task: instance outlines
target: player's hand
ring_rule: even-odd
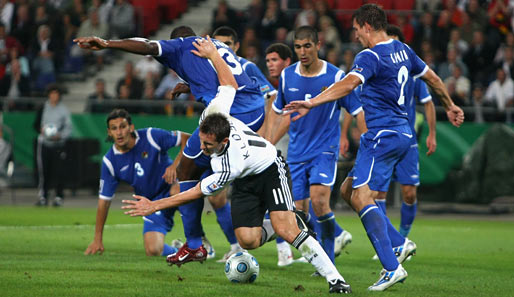
[[[426,140],[426,145],[428,150],[426,153],[427,156],[429,156],[435,152],[437,147],[437,143],[436,140],[435,135],[429,134]]]
[[[347,157],[347,153],[349,148],[349,141],[347,137],[343,136],[341,136],[340,141],[340,149],[339,151],[340,155],[341,155],[346,158]]]
[[[94,240],[95,241],[91,242],[84,253],[84,255],[86,255],[101,254],[104,252],[104,247],[102,242],[100,240],[99,242]]]
[[[169,184],[173,184],[175,181],[177,177],[176,170],[176,166],[174,162],[173,164],[167,167],[163,176],[162,177],[165,181],[165,182]]]
[[[94,36],[91,37],[80,37],[73,40],[73,41],[77,43],[80,48],[90,50],[101,50],[108,47],[108,42],[105,40],[101,38]]]
[[[187,84],[183,83],[177,83],[174,88],[171,92],[171,98],[167,98],[171,100],[172,100],[176,98],[180,95],[184,93],[190,93],[190,88]]]
[[[146,216],[151,214],[155,212],[155,209],[153,208],[152,201],[151,201],[145,197],[137,195],[133,195],[134,200],[122,200],[122,204],[123,203],[127,205],[122,206],[122,209],[129,209],[131,210],[127,211],[123,213],[132,216]]]
[[[290,119],[293,121],[295,121],[306,115],[310,110],[313,106],[311,102],[302,100],[300,101],[293,101],[288,104],[284,107],[285,114],[289,114],[295,112],[299,113],[295,116]]]
[[[449,121],[455,126],[458,127],[464,122],[464,113],[461,108],[456,105],[451,105],[447,111],[446,110]]]
[[[192,43],[196,50],[191,50],[192,53],[198,56],[203,58],[207,58],[212,60],[216,55],[219,55],[216,48],[208,34],[205,38],[199,38],[197,39]]]

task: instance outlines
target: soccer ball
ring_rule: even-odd
[[[230,257],[226,262],[225,267],[225,272],[226,276],[231,282],[240,283],[253,283],[256,279],[259,273],[259,265],[255,257],[247,252],[237,252]]]
[[[48,124],[47,126],[46,124],[43,130],[44,134],[47,138],[50,138],[56,135],[58,131],[57,127],[56,126],[52,124]]]

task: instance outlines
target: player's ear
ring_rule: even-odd
[[[130,127],[130,131],[132,134],[135,130],[135,128],[134,124],[131,124]]]
[[[240,42],[238,42],[240,41],[236,42],[234,48],[235,48],[234,53],[237,54],[237,52],[240,46]]]
[[[221,143],[226,144],[229,142],[229,138],[227,137],[225,137],[222,141]]]

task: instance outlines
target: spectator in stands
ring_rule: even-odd
[[[124,38],[133,37],[135,34],[136,25],[135,18],[135,12],[133,7],[130,3],[125,0],[116,0],[115,4],[112,8],[110,12],[109,23],[109,27],[111,38]]]
[[[487,89],[485,96],[485,101],[494,103],[498,111],[503,112],[507,106],[508,107],[513,106],[514,102],[514,83],[512,79],[506,75],[505,70],[499,67],[496,71],[496,79],[490,83]]]
[[[421,11],[426,11],[431,14],[436,12],[437,10],[441,10],[443,6],[442,5],[441,0],[417,0],[416,3],[416,10]]]
[[[90,6],[88,11],[90,16],[91,11],[97,11],[98,18],[100,23],[105,24],[107,24],[111,8],[113,6],[111,1],[97,0],[92,0],[91,6]],[[83,35],[78,35],[81,36],[85,36]]]
[[[422,42],[424,41],[428,41],[435,44],[434,39],[435,34],[434,21],[433,23],[434,18],[433,14],[429,12],[424,12],[420,18],[419,24],[415,27],[415,31],[413,44],[413,48],[418,52],[420,51]]]
[[[32,71],[36,79],[35,88],[40,91],[45,89],[48,84],[55,82],[56,79],[55,74],[55,68],[54,58],[58,58],[58,46],[55,41],[51,37],[51,28],[47,25],[40,25],[37,31],[37,37],[29,49],[29,58],[32,62]]]
[[[246,26],[255,28],[258,27],[264,14],[265,8],[263,1],[264,0],[251,0],[251,1],[247,8],[245,9],[244,14],[244,20],[246,20]],[[211,27],[214,28],[219,28],[217,27]]]
[[[483,123],[484,121],[483,103],[484,99],[484,90],[482,84],[478,83],[476,83],[473,87],[472,96],[471,94],[471,99],[474,109],[474,122],[477,123]]]
[[[481,29],[476,23],[472,22],[469,16],[466,12],[463,12],[462,17],[462,25],[458,28],[460,37],[464,41],[469,45],[472,41],[473,36],[473,32],[476,30],[481,30]]]
[[[248,56],[247,52],[247,48],[252,45],[252,46],[256,46],[260,51],[260,41],[257,36],[256,30],[253,28],[246,28],[242,39],[240,43],[240,47],[238,53],[235,54],[244,57]]]
[[[400,14],[396,16],[396,23],[398,27],[399,27],[405,38],[405,43],[410,44],[414,41],[414,29],[412,25],[409,20],[409,16],[402,14]]]
[[[30,79],[28,75],[24,75],[20,61],[21,60],[16,59],[12,59],[6,68],[6,72],[4,77],[0,81],[0,96],[5,96],[8,101],[9,109],[24,110],[30,109],[32,107],[31,103],[25,102],[20,102],[19,97],[26,97],[30,96]]]
[[[486,80],[493,57],[495,51],[485,43],[484,35],[483,31],[475,31],[473,36],[473,40],[468,51],[464,56],[463,61],[468,67],[470,75],[469,77],[472,82],[480,82]]]
[[[485,30],[488,20],[487,11],[480,5],[479,0],[469,0],[469,2],[466,9],[467,14],[468,14],[471,21],[472,27],[476,28],[476,30]]]
[[[5,31],[6,29],[6,33],[10,33],[11,25],[13,19],[15,6],[13,3],[8,0],[0,0],[0,22],[4,24],[6,26]]]
[[[165,109],[167,114],[185,114],[185,105],[182,103],[189,99],[189,95],[186,93],[179,93],[175,96],[173,95],[173,91],[176,85],[183,82],[178,76],[172,69],[168,69],[168,73],[163,77],[155,91],[155,97],[159,99],[165,99],[178,101],[180,103],[175,103],[172,105],[166,106]]]
[[[34,24],[30,15],[29,8],[28,4],[20,4],[16,10],[16,19],[13,23],[11,30],[11,36],[15,37],[25,47],[23,48],[28,48],[33,38]]]
[[[339,26],[337,24],[339,23],[336,16],[335,15],[330,8],[326,0],[319,0],[315,1],[314,6],[317,15],[318,23],[319,22],[324,15],[325,16],[331,19],[333,25],[338,31],[338,35],[342,37],[344,37],[343,33]],[[320,24],[319,23],[317,27],[320,28]]]
[[[344,65],[341,65],[340,60],[339,58],[340,54],[338,51],[332,48],[333,49],[329,49],[326,55],[326,61],[331,64],[342,69],[343,66],[344,68]]]
[[[152,82],[158,82],[160,79],[162,68],[161,64],[155,59],[151,56],[143,56],[135,65],[134,70],[139,79],[144,80],[150,75]],[[81,36],[86,36],[85,34]]]
[[[0,23],[0,63],[3,63],[4,65],[9,61],[10,51],[13,47],[18,49],[18,51],[22,51],[23,49],[22,45],[19,42],[16,38],[9,36],[8,35],[6,31],[6,26],[2,23]]]
[[[447,47],[447,51],[451,49],[456,49],[457,59],[461,60],[463,56],[467,51],[469,47],[469,44],[460,37],[460,32],[459,28],[453,28],[450,33],[450,40]]]
[[[451,22],[451,17],[448,11],[444,10],[440,14],[435,28],[432,42],[434,43],[434,48],[438,57],[445,57],[446,55],[447,45],[449,41],[450,30],[455,26]]]
[[[124,97],[132,99],[141,99],[142,95],[144,84],[136,75],[133,67],[133,63],[131,61],[127,61],[125,65],[125,73],[123,77],[118,80],[116,87],[116,93],[119,98],[124,98]],[[121,86],[125,86],[128,90],[128,94],[122,94]]]
[[[487,14],[489,18],[489,23],[492,27],[496,29],[499,34],[504,35],[509,31],[511,13],[508,6],[510,0],[491,0],[488,5]],[[488,33],[492,33],[491,31]]]
[[[451,97],[455,103],[460,106],[465,106],[470,105],[469,100],[470,93],[471,89],[471,85],[470,80],[466,77],[462,75],[462,71],[459,65],[455,65],[452,75],[444,80],[446,86]]]
[[[350,71],[353,65],[353,61],[355,56],[355,54],[352,50],[348,49],[345,49],[343,53],[343,60],[341,65],[340,66],[341,69],[347,73]]]
[[[260,24],[259,30],[259,37],[263,39],[264,41],[269,42],[273,41],[275,35],[275,31],[279,28],[283,28],[282,27],[290,29],[289,21],[287,16],[280,8],[277,0],[268,0],[265,12]]]
[[[437,67],[437,72],[440,77],[443,81],[447,78],[451,76],[457,66],[461,69],[463,75],[467,77],[469,72],[468,73],[468,68],[466,66],[462,61],[463,60],[458,59],[457,52],[457,50],[453,48],[450,48],[447,53],[447,61],[440,64],[438,68]]]
[[[295,24],[295,28],[297,28],[303,26],[308,26],[315,27],[315,26],[317,22],[317,17],[316,13],[314,9],[314,5],[312,0],[305,0],[301,2],[302,4],[302,9],[296,16],[294,24]]]
[[[99,10],[94,9],[89,11],[89,18],[83,21],[78,29],[77,36],[96,36],[102,38],[108,38],[109,29],[107,23],[101,22],[99,15]],[[103,68],[105,57],[108,53],[108,50],[96,51],[87,51],[83,50],[75,43],[70,54],[75,57],[86,55],[86,59],[94,58],[97,70],[97,71],[101,71]]]
[[[456,4],[456,0],[447,0],[443,2],[445,6],[444,10],[447,11],[450,18],[451,23],[455,26],[458,27],[462,25],[462,11]]]
[[[100,78],[95,81],[95,92],[88,96],[88,101],[86,107],[86,112],[99,113],[106,113],[113,109],[112,105],[102,103],[106,100],[111,100],[112,96],[107,93],[105,89],[105,79]]]
[[[38,111],[34,127],[39,135],[37,139],[37,164],[39,180],[39,199],[36,204],[38,206],[44,206],[48,205],[49,191],[51,187],[55,187],[55,198],[52,205],[57,207],[62,206],[64,197],[63,193],[64,181],[66,178],[66,153],[65,148],[66,140],[71,136],[72,126],[70,112],[61,101],[61,92],[57,85],[52,84],[47,88],[48,99],[42,108]]]
[[[143,95],[143,100],[147,101],[149,100],[154,101],[157,99],[155,95],[155,87],[153,81],[149,79],[148,78],[145,82],[144,90]],[[142,108],[139,109],[139,113],[159,114],[163,114],[164,112],[164,107],[160,105],[156,105],[152,104],[142,103]]]
[[[333,49],[340,53],[342,46],[341,39],[337,30],[331,18],[327,16],[322,16],[319,20],[320,29],[320,33],[324,35],[325,46],[329,49]],[[328,56],[328,51],[327,54]]]
[[[219,0],[216,8],[213,12],[211,28],[217,28],[221,26],[228,26],[232,28],[240,28],[239,18],[236,11],[230,7],[229,7],[228,3],[224,0]]]
[[[503,62],[505,56],[504,53],[506,48],[514,48],[514,33],[510,32],[505,36],[505,41],[501,43],[497,50],[495,55],[494,60],[495,63],[499,63]]]
[[[506,47],[504,50],[504,56],[503,60],[499,63],[497,63],[495,68],[501,68],[505,71],[506,75],[512,79],[514,79],[514,48],[510,47]]]

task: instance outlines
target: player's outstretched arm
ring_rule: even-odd
[[[159,50],[158,46],[155,42],[151,42],[143,38],[133,38],[118,40],[105,40],[101,38],[94,36],[88,37],[79,37],[73,40],[75,42],[83,49],[91,50],[114,49],[122,50],[128,52],[141,55],[159,55]]]
[[[133,195],[135,200],[121,200],[125,205],[121,208],[128,210],[124,213],[131,216],[146,216],[151,214],[157,211],[164,209],[176,207],[187,203],[204,196],[200,188],[200,182],[196,186],[184,192],[182,192],[173,196],[154,201],[151,201],[145,197],[137,195]]]
[[[444,84],[440,78],[433,70],[429,69],[421,78],[432,88],[439,97],[446,111],[449,120],[454,126],[459,127],[463,123],[464,119],[464,113],[461,108],[454,104]]]
[[[96,217],[95,232],[94,239],[89,245],[84,253],[86,255],[96,254],[97,253],[102,254],[104,250],[103,241],[103,231],[108,212],[111,202],[110,200],[98,199],[98,205]]]
[[[349,94],[355,88],[363,82],[355,75],[347,75],[345,78],[337,82],[314,98],[307,101],[293,101],[286,105],[284,109],[287,113],[298,112],[298,115],[295,116],[290,120],[295,121],[304,116],[308,113],[310,109],[322,104],[332,101],[335,101]]]
[[[433,102],[431,101],[428,102],[424,104],[425,112],[426,117],[429,128],[429,132],[426,141],[427,150],[426,155],[428,156],[432,154],[436,151],[437,146],[436,137],[436,122],[435,107]]]

